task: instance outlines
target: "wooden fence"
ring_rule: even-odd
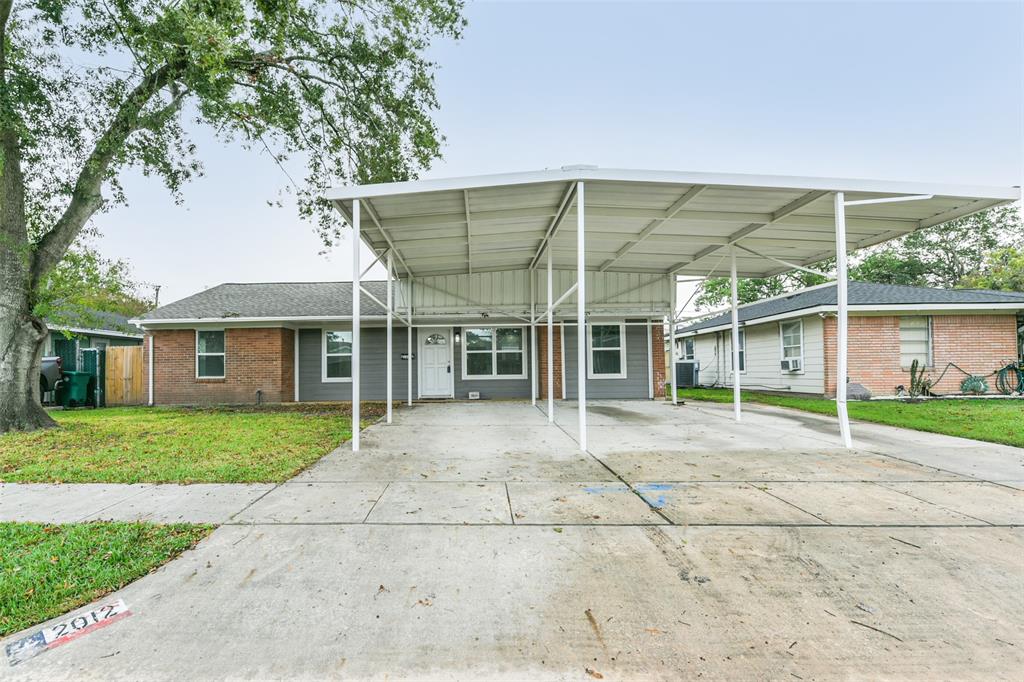
[[[143,346],[109,346],[106,350],[106,377],[105,381],[106,401],[107,406],[124,405],[137,405],[145,402],[145,391],[143,367]]]

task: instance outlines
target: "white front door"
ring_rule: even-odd
[[[420,328],[418,332],[419,336],[419,395],[424,398],[439,397],[450,397],[452,393],[452,336],[450,328]]]

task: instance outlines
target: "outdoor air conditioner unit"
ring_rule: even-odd
[[[792,358],[790,359],[783,359],[781,362],[781,370],[787,372],[797,372],[801,370],[801,359],[797,358]]]

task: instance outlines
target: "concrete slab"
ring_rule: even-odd
[[[18,521],[48,523],[71,523],[81,521],[108,508],[141,495],[151,490],[154,486],[146,484],[0,484],[0,521]]]
[[[642,494],[676,525],[812,525],[825,524],[823,520],[784,501],[765,493],[754,485],[742,483],[662,483],[637,486]]]
[[[784,528],[566,527],[558,534],[549,527],[445,527],[407,526],[225,526],[180,559],[112,595],[126,600],[134,615],[3,672],[7,680],[104,679],[188,680],[293,678],[566,680],[679,679],[938,679],[983,680],[1014,678],[1024,665],[1024,587],[1020,570],[1024,530],[1002,528]]]
[[[1017,525],[1024,525],[1024,491],[998,484],[968,482],[946,483],[936,483],[883,483],[886,487],[939,506],[949,510],[994,524]]]
[[[84,521],[101,520],[144,521],[160,523],[225,523],[236,513],[248,506],[273,488],[275,484],[193,484],[189,485],[154,485],[141,494],[132,496],[102,510],[84,517]]]
[[[338,483],[290,482],[281,485],[232,518],[235,523],[361,523],[387,487],[385,483]]]
[[[985,525],[983,522],[918,499],[875,483],[843,483],[829,482],[807,483],[773,483],[758,484],[761,489],[832,524],[845,525]]]
[[[582,483],[514,482],[507,483],[514,521],[518,524],[587,524],[591,525],[612,524],[664,524],[668,522],[656,513],[626,485],[619,482],[599,482]]]
[[[507,491],[504,483],[470,483],[434,482],[409,483],[395,482],[388,487],[367,518],[368,523],[428,524],[503,524],[512,523]]]

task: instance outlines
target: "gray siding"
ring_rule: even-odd
[[[642,325],[627,325],[625,334],[626,340],[626,379],[588,379],[586,385],[588,398],[601,399],[610,399],[649,398],[649,363],[650,353],[647,327]],[[577,341],[576,326],[565,325],[565,376],[566,398],[573,401],[577,395]]]
[[[467,399],[469,391],[479,391],[482,399],[504,399],[519,398],[526,399],[530,398],[531,382],[529,377],[531,356],[529,328],[523,328],[525,352],[524,365],[527,375],[526,379],[507,379],[463,380],[462,375],[462,348],[461,341],[454,347],[455,361],[453,371],[455,372],[454,387],[456,399]],[[461,332],[460,328],[455,330]]]
[[[318,401],[351,400],[351,382],[322,382],[322,329],[301,329],[299,333],[299,401]],[[361,392],[363,400],[384,400],[386,396],[386,329],[373,327],[361,329]],[[406,376],[407,362],[401,357],[406,351],[406,329],[396,325],[393,330],[393,371],[394,375],[393,400],[404,400],[406,396]],[[414,359],[413,366],[413,397],[416,398],[416,368]]]

